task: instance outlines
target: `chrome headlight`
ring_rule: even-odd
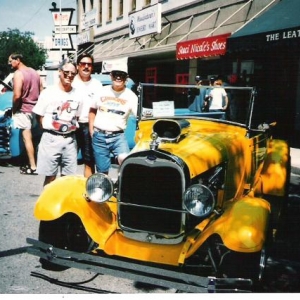
[[[87,179],[86,186],[87,198],[92,201],[100,203],[107,201],[113,194],[113,183],[111,179],[106,175],[101,173],[96,173],[91,176]]]
[[[215,198],[212,192],[209,188],[204,185],[200,184],[194,184],[189,187],[184,193],[183,198],[184,205],[188,212],[195,216],[200,217],[205,217],[212,213],[214,209],[215,205]]]

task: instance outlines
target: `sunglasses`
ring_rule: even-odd
[[[85,67],[87,64],[88,67],[92,67],[92,63],[84,62],[79,62],[79,66],[81,67]]]
[[[74,78],[76,75],[76,73],[74,72],[62,70],[63,73],[65,78],[69,77],[67,76]]]
[[[126,80],[127,76],[127,74],[125,72],[113,71],[112,70],[111,74],[114,79],[120,78],[122,80]]]

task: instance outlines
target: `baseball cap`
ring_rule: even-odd
[[[111,72],[116,71],[122,72],[128,74],[128,68],[127,64],[123,63],[116,63],[112,65]]]
[[[195,81],[198,82],[202,80],[201,77],[202,76],[196,75],[195,77]]]

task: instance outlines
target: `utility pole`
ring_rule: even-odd
[[[60,56],[63,61],[62,50],[62,8],[61,10],[62,5],[61,1],[63,0],[60,0],[60,6],[59,11],[60,21],[59,25],[60,23]]]

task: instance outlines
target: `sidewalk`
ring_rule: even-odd
[[[300,149],[296,148],[290,148],[291,162],[291,173],[293,173],[299,175],[300,175]]]

